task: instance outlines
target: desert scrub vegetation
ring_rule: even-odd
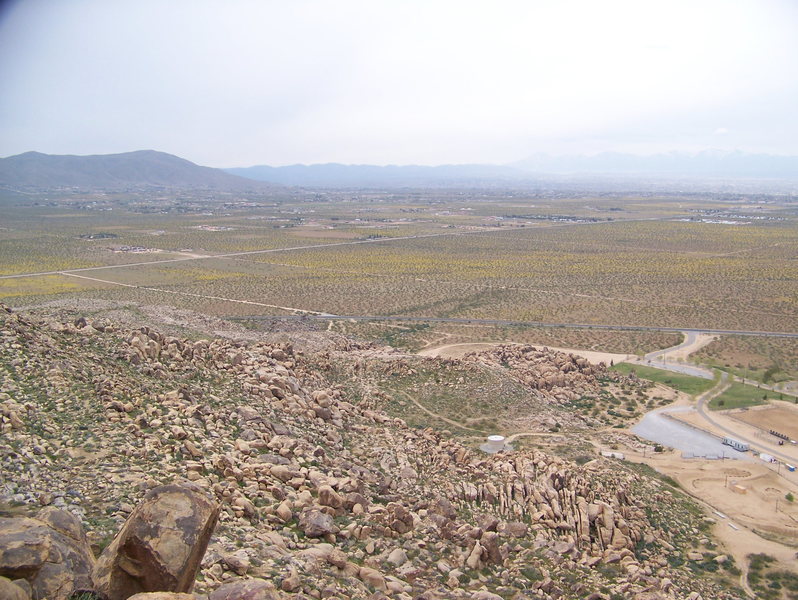
[[[657,383],[663,384],[690,395],[694,396],[704,392],[715,386],[715,380],[707,379],[676,373],[670,371],[639,365],[635,365],[627,363],[618,363],[610,369],[628,376],[634,373],[637,377]]]
[[[695,356],[699,361],[727,371],[738,376],[768,384],[772,384],[798,377],[798,340],[787,338],[773,338],[754,336],[741,336],[727,335],[719,338],[698,351]]]
[[[71,241],[60,239],[56,236],[31,236],[27,238],[4,238],[0,231],[0,275],[11,275],[35,272],[48,272],[61,270],[96,266],[101,263],[87,259],[81,255],[82,248]]]
[[[679,344],[682,338],[681,334],[661,332],[592,329],[586,328],[515,326],[480,324],[396,322],[388,323],[361,321],[356,322],[336,321],[331,329],[363,339],[387,343],[394,347],[415,352],[425,348],[451,344],[470,343],[518,343],[554,347],[639,355]]]
[[[748,582],[759,598],[766,600],[798,600],[798,575],[781,567],[774,557],[761,553],[748,555],[749,567]]]
[[[486,435],[493,433],[505,434],[524,429],[526,420],[552,412],[543,401],[536,398],[519,383],[501,373],[472,364],[437,359],[399,358],[354,363],[343,357],[317,366],[327,379],[346,390],[348,396],[366,407],[382,409],[392,416],[404,419],[410,426],[423,427],[433,426],[444,430],[466,442],[483,443]]]
[[[37,296],[50,296],[79,291],[91,287],[99,287],[93,283],[58,275],[48,275],[30,278],[0,279],[0,300],[6,301],[13,298],[21,299]]]
[[[320,248],[281,254],[278,262],[315,273],[338,274],[341,287],[368,277],[373,282],[382,277],[402,282],[408,310],[427,310],[429,316],[495,317],[508,319],[607,322],[607,314],[628,324],[668,324],[688,326],[721,327],[721,323],[750,328],[767,325],[774,329],[795,328],[791,289],[798,272],[789,262],[782,245],[764,250],[750,244],[761,242],[775,232],[777,238],[789,238],[783,245],[798,244],[795,233],[767,226],[727,227],[733,232],[711,230],[712,225],[689,223],[607,223],[588,227],[575,226],[494,233],[490,231],[467,235],[403,240],[399,243]],[[427,301],[424,283],[447,289],[450,296],[471,298],[474,302],[434,304]],[[707,234],[693,251],[688,244],[671,248],[670,236],[685,243],[700,230]],[[651,247],[639,248],[629,242],[646,239]],[[273,255],[262,255],[255,260],[274,263]],[[735,297],[734,307],[725,299]]]
[[[569,401],[566,405],[567,408],[578,414],[593,418],[607,426],[620,427],[629,425],[647,411],[668,403],[666,399],[654,396],[639,382],[628,380],[617,382],[609,378],[600,382],[600,389],[597,394],[585,395],[578,399]]]
[[[204,198],[121,198],[122,210],[95,211],[109,199],[93,198],[60,207],[15,207],[9,216],[10,229],[0,232],[0,270],[11,272],[53,270],[91,265],[152,261],[182,250],[209,254],[313,246],[309,249],[248,255],[234,260],[208,259],[183,264],[182,270],[131,268],[112,272],[122,282],[134,285],[173,285],[173,290],[339,314],[397,315],[575,323],[798,331],[798,313],[794,291],[798,268],[792,259],[798,246],[798,232],[791,221],[729,225],[676,221],[606,221],[607,217],[674,214],[674,201],[661,200],[650,208],[635,200],[581,199],[548,200],[512,198],[495,191],[476,198],[445,192],[348,194],[341,192],[250,203]],[[599,219],[590,225],[553,223],[537,216],[570,214]],[[135,254],[111,252],[108,245],[127,245],[162,249],[164,253]],[[654,349],[630,338],[607,350],[635,353]],[[527,341],[570,347],[585,347],[580,343],[546,338]],[[165,302],[208,307],[207,301],[163,297]],[[329,243],[348,243],[381,237],[378,243],[315,247]],[[84,237],[93,232],[112,232],[113,241]],[[224,302],[212,302],[214,314],[226,314]],[[228,314],[242,314],[240,307],[227,305]],[[392,237],[437,235],[390,241]],[[594,345],[604,341],[594,335]]]

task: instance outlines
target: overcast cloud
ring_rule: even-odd
[[[793,0],[468,1],[138,0],[22,0],[3,4],[0,23],[0,156],[32,150],[61,154],[111,153],[150,148],[173,153],[198,163],[217,167],[324,162],[388,164],[501,163],[518,160],[539,152],[562,153],[694,151],[713,148],[798,155],[798,3]]]

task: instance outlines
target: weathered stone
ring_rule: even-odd
[[[298,476],[300,474],[295,470],[290,468],[284,465],[277,464],[272,466],[270,470],[271,474],[278,479],[284,482],[286,482]]]
[[[502,563],[502,557],[499,546],[497,533],[490,531],[486,531],[479,540],[487,555],[486,562],[498,565]]]
[[[115,538],[98,559],[94,572],[95,589],[110,600],[123,600],[136,593],[155,591],[190,592],[219,514],[219,506],[197,487],[186,485],[167,485],[151,489],[132,513]]]
[[[319,500],[319,504],[337,509],[343,507],[343,500],[339,494],[329,485],[323,485],[318,488]]]
[[[402,505],[395,502],[391,502],[386,506],[389,527],[399,533],[406,533],[412,530],[414,526],[414,521],[412,516],[408,510]]]
[[[687,553],[687,558],[692,561],[699,561],[703,560],[703,554],[699,552],[693,551]]]
[[[229,569],[239,575],[246,575],[251,565],[250,559],[246,551],[242,549],[223,557],[223,560]]]
[[[328,562],[332,565],[343,570],[346,566],[347,562],[347,555],[339,549],[335,548],[326,556]]]
[[[224,584],[218,588],[209,595],[209,600],[279,600],[282,596],[271,582],[261,579],[249,579],[245,580],[240,580]]]
[[[94,565],[94,559],[87,539],[77,518],[72,514],[53,507],[46,507],[34,518],[0,518],[0,575],[13,579],[24,579],[30,584],[34,597],[55,600],[67,598],[76,590],[92,589],[91,572]]]
[[[558,554],[566,554],[572,552],[574,549],[574,543],[566,540],[555,541],[553,548],[554,552]]]
[[[289,576],[284,579],[281,584],[281,590],[288,592],[295,592],[299,590],[302,585],[302,581],[296,572],[292,572]]]
[[[395,548],[388,556],[386,560],[397,568],[403,565],[408,561],[408,557],[404,550],[400,548]]]
[[[128,600],[199,600],[198,597],[190,593],[166,592],[141,592],[143,593],[138,593],[128,598]]]
[[[466,564],[469,568],[474,569],[478,569],[481,565],[481,558],[483,549],[479,541],[477,541],[468,556],[466,560]]]
[[[289,521],[293,518],[293,514],[290,506],[287,501],[283,501],[277,508],[275,512],[278,517],[285,523]]]
[[[30,600],[30,596],[20,587],[11,582],[12,581],[4,577],[0,577],[0,597],[4,600]]]
[[[471,600],[502,600],[502,597],[498,595],[488,591],[484,590],[480,590],[475,592],[471,595]]]
[[[528,531],[528,526],[522,522],[509,522],[505,523],[501,523],[498,527],[498,531],[503,535],[521,538],[526,536]]]
[[[316,538],[332,533],[336,533],[340,530],[335,524],[331,516],[316,509],[307,509],[300,514],[299,525],[306,536]]]
[[[385,592],[387,589],[385,580],[382,574],[378,571],[369,567],[361,567],[358,573],[358,577],[366,584],[379,591]]]

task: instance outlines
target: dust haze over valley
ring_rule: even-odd
[[[793,111],[797,13],[792,2],[665,3],[500,3],[493,7],[443,3],[248,3],[62,3],[21,0],[0,9],[0,154],[0,519],[0,596],[22,600],[455,599],[798,599],[798,150]]]

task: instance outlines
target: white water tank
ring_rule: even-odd
[[[505,437],[500,435],[492,435],[487,437],[486,451],[490,453],[496,453],[504,450],[505,446]]]

